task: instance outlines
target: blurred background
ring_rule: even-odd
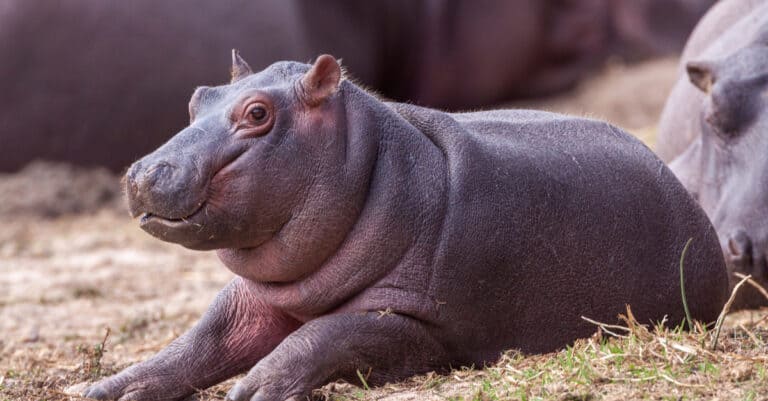
[[[231,48],[237,48],[256,71],[278,60],[310,61],[324,52],[341,58],[352,78],[390,99],[452,110],[497,107],[513,100],[537,98],[566,91],[599,72],[608,60],[630,63],[677,54],[697,21],[713,0],[378,0],[367,1],[341,0],[163,0],[70,0],[66,1],[1,0],[0,9],[0,171],[13,172],[35,159],[64,161],[85,166],[104,166],[117,172],[173,135],[188,122],[186,104],[195,86],[227,83]]]
[[[231,276],[210,253],[193,252],[149,238],[126,216],[118,176],[131,162],[156,148],[188,123],[187,102],[196,86],[228,83],[231,48],[237,48],[255,71],[279,60],[309,61],[326,52],[340,58],[352,78],[387,98],[448,110],[470,110],[500,107],[535,108],[586,115],[607,120],[626,129],[652,145],[656,122],[677,70],[676,59],[694,25],[714,0],[215,0],[0,0],[0,283],[0,372],[28,372],[1,376],[4,388],[62,387],[83,378],[70,373],[81,362],[74,345],[98,341],[111,326],[110,363],[119,367],[150,355],[191,324]]]

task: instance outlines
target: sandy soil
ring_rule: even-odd
[[[54,164],[37,163],[17,174],[0,176],[0,361],[0,399],[66,399],[62,392],[68,386],[112,371],[148,357],[181,333],[197,319],[218,291],[232,276],[211,253],[196,252],[158,241],[141,231],[124,210],[117,177],[101,170],[82,170]],[[604,118],[626,128],[652,143],[655,123],[675,75],[676,60],[660,60],[630,67],[617,64],[609,66],[603,74],[588,81],[571,93],[550,99],[514,104],[519,107],[541,108]],[[445,399],[445,394],[435,395],[422,381],[373,397],[377,399]],[[476,382],[463,380],[459,374],[452,380],[449,393],[471,399],[476,393]],[[106,355],[94,363],[93,346],[102,341],[106,328],[110,329]],[[371,394],[358,397],[355,388],[339,390],[351,399],[370,398]],[[599,398],[611,399],[610,392]],[[223,393],[209,395],[215,399]]]

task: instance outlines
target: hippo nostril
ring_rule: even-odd
[[[139,189],[138,185],[133,177],[130,176],[126,176],[126,186],[125,186],[127,194],[132,197],[135,197],[139,195]]]
[[[175,168],[176,167],[166,162],[160,162],[150,167],[142,174],[142,178],[140,181],[140,185],[146,189],[148,189],[156,185],[157,182],[169,181],[172,177],[174,173]]]
[[[731,256],[738,259],[743,259],[747,257],[751,254],[752,242],[751,240],[744,230],[739,229],[729,236],[728,243],[728,250]]]
[[[736,256],[740,256],[744,254],[745,253],[743,248],[742,247],[734,238],[730,238],[728,241],[728,245],[731,255]]]

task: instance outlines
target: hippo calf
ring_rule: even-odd
[[[686,258],[685,289],[693,318],[714,321],[727,295],[727,276],[717,237],[704,213],[664,164],[636,139],[607,123],[537,111],[498,111],[452,114],[405,104],[383,102],[344,78],[337,60],[324,54],[312,65],[281,61],[256,74],[235,53],[231,85],[197,88],[189,104],[191,124],[155,152],[134,163],[125,177],[131,215],[140,218],[142,228],[156,237],[197,250],[216,249],[222,262],[238,276],[220,293],[200,322],[154,357],[90,387],[84,394],[95,399],[176,400],[250,369],[228,394],[230,400],[298,400],[335,378],[356,382],[359,371],[374,385],[433,370],[494,362],[505,349],[515,348],[530,353],[553,351],[595,331],[581,316],[613,323],[629,303],[639,321],[680,323],[684,317],[678,265],[684,243],[694,238]]]
[[[763,285],[768,285],[768,168],[768,100],[765,95],[768,88],[768,2],[732,0],[718,3],[698,26],[690,40],[682,60],[681,76],[666,104],[659,128],[658,152],[669,161],[673,171],[699,202],[711,219],[718,233],[729,271],[750,274]],[[741,292],[736,305],[743,308],[768,304],[763,296],[751,287]],[[732,275],[732,284],[739,280]]]

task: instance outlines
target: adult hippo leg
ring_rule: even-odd
[[[283,339],[301,324],[297,321],[263,304],[249,287],[248,281],[237,278],[222,290],[201,320],[193,328],[177,339],[156,355],[92,386],[85,391],[84,396],[101,400],[180,400],[199,389],[203,389],[245,371],[275,348]]]
[[[286,338],[275,350],[262,360],[229,392],[227,399],[233,401],[302,400],[314,389],[334,379],[344,378],[351,382],[359,382],[357,372],[368,376],[367,382],[376,385],[447,366],[451,362],[446,351],[427,331],[425,325],[411,318],[395,314],[366,313],[362,314],[340,314],[324,316],[306,324]]]

